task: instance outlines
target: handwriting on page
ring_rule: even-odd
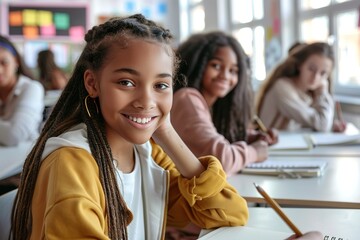
[[[341,237],[337,237],[325,235],[324,240],[348,240]]]

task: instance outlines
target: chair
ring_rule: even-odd
[[[14,200],[18,189],[14,189],[14,190],[0,196],[0,240],[8,240],[10,232],[11,222],[11,213],[13,205]]]

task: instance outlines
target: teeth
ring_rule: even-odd
[[[137,117],[128,116],[129,119],[134,122],[141,124],[145,124],[151,121],[151,118],[135,118]]]

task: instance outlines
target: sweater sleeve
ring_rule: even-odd
[[[311,105],[307,104],[299,95],[293,86],[288,82],[284,80],[276,82],[273,88],[273,96],[276,98],[274,102],[278,105],[278,108],[281,114],[301,124],[302,126],[311,128],[317,131],[330,131],[332,126],[334,113],[334,104],[333,100],[331,96],[328,91],[323,91],[318,95],[314,99]]]
[[[236,189],[227,182],[225,173],[219,161],[214,156],[206,156],[198,158],[206,169],[199,177],[194,177],[191,179],[183,178],[177,170],[174,164],[158,145],[152,142],[153,146],[152,158],[161,166],[170,172],[170,187],[167,219],[168,226],[185,227],[190,221],[202,228],[215,228],[225,226],[238,226],[245,225],[248,219],[248,210],[246,201],[239,195]]]
[[[212,121],[208,107],[203,97],[197,90],[189,88],[185,88],[175,92],[173,107],[171,113],[171,120],[174,127],[180,136],[193,153],[198,157],[205,155],[212,155],[216,157],[221,161],[224,171],[229,175],[239,172],[243,168],[250,163],[255,162],[257,158],[257,154],[254,148],[250,146],[244,141],[240,141],[231,143],[222,135],[218,133]]]

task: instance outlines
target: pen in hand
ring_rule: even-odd
[[[260,130],[261,131],[264,133],[267,133],[268,131],[268,130],[263,123],[260,118],[256,115],[254,117],[255,124],[256,123]]]
[[[264,191],[264,189],[255,183],[254,184],[254,185],[259,193],[263,196],[266,201],[275,211],[283,220],[289,227],[293,230],[297,237],[299,237],[303,235],[300,231],[291,221],[285,214],[281,209],[279,205]]]

